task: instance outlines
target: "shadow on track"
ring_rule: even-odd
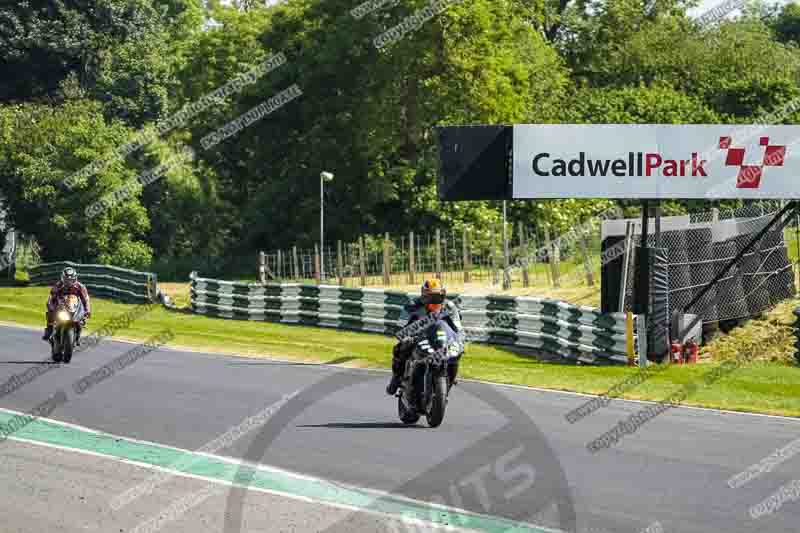
[[[319,365],[316,363],[288,362],[278,361],[256,361],[252,362],[236,362],[228,363],[227,366],[317,366]]]
[[[330,361],[318,363],[314,362],[302,362],[280,361],[263,360],[248,362],[234,362],[228,363],[228,366],[314,366],[337,365],[345,363],[358,358],[354,357],[342,357]]]
[[[361,429],[409,428],[424,429],[424,426],[416,425],[409,425],[398,422],[397,423],[375,422],[368,422],[364,423],[333,423],[323,424],[303,425],[295,426],[302,428],[316,428]]]
[[[57,363],[51,360],[47,360],[43,361],[0,361],[0,365],[7,364],[30,365],[45,364],[58,365],[61,363]]]

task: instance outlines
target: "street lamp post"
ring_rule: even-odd
[[[325,277],[324,262],[324,182],[333,180],[334,174],[324,171],[320,175],[320,279],[321,283],[324,282]]]

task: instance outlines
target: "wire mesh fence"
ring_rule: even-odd
[[[355,242],[339,242],[325,247],[323,256],[318,249],[301,249],[296,247],[263,253],[265,278],[272,281],[316,281],[324,275],[325,282],[351,286],[400,286],[419,283],[426,277],[437,276],[447,284],[479,284],[496,287],[502,284],[504,270],[507,264],[511,285],[526,287],[533,286],[558,286],[565,282],[594,285],[598,281],[600,238],[598,225],[588,228],[580,238],[566,239],[523,224],[507,224],[508,255],[506,259],[502,228],[464,228],[460,231],[446,230],[420,234],[412,232],[402,235],[364,235]]]
[[[761,314],[783,300],[796,294],[796,282],[793,261],[790,257],[790,236],[798,234],[797,216],[790,212],[788,218],[767,231],[731,268],[725,270],[737,256],[778,213],[782,206],[780,202],[757,202],[735,210],[698,212],[679,217],[664,217],[659,241],[652,232],[648,232],[648,246],[664,249],[668,278],[668,310],[700,315],[705,324],[743,319]],[[633,282],[625,284],[624,310],[629,311],[633,309],[634,291]],[[632,280],[635,272],[635,255],[628,263],[627,280]],[[632,235],[632,246],[641,246],[641,233]],[[708,286],[719,275],[723,275],[714,285]]]
[[[503,227],[476,227],[397,235],[364,235],[354,242],[334,242],[324,248],[324,264],[318,250],[295,248],[264,253],[265,279],[271,281],[320,282],[320,267],[324,266],[325,283],[354,287],[407,287],[420,284],[425,277],[438,276],[449,287],[477,289],[483,287],[492,292],[530,287],[530,293],[548,293],[569,299],[599,290],[603,263],[609,260],[603,253],[602,217],[596,216],[578,224],[568,232],[558,235],[543,228],[519,223],[507,225],[508,255],[504,256]],[[704,210],[677,217],[665,217],[660,244],[667,256],[669,309],[682,309],[739,252],[753,234],[782,207],[780,202],[754,202],[735,210]],[[800,225],[795,215],[783,231],[770,232],[696,304],[685,312],[701,312],[706,322],[743,318],[759,313],[786,297],[793,296],[797,285],[792,265],[797,263],[800,249]],[[631,308],[634,265],[631,261],[625,298],[626,310]],[[648,241],[651,246],[658,246],[651,231]],[[503,284],[505,272],[508,276],[507,285]],[[637,235],[633,245],[640,245]]]

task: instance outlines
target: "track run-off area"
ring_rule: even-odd
[[[611,447],[592,453],[586,445],[644,406],[643,402],[617,400],[572,424],[564,416],[590,399],[584,395],[463,381],[453,388],[442,427],[405,426],[397,420],[396,400],[384,394],[387,372],[158,348],[87,388],[74,385],[136,346],[109,340],[76,355],[70,365],[57,365],[0,397],[0,425],[15,430],[0,442],[0,484],[5,488],[0,509],[4,532],[79,531],[207,531],[232,533],[238,531],[424,531],[441,528],[491,532],[566,531],[623,533],[656,532],[796,532],[800,517],[796,502],[788,501],[754,518],[752,508],[800,476],[800,463],[790,457],[742,485],[729,480],[799,437],[800,424],[796,419],[678,407],[669,409]],[[0,385],[47,359],[48,350],[37,329],[0,327]],[[50,407],[38,418],[24,417],[44,404]]]

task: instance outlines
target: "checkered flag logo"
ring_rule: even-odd
[[[769,137],[761,137],[758,144],[765,147],[764,154],[760,165],[744,165],[745,153],[745,148],[736,148],[732,147],[732,137],[720,137],[719,142],[719,149],[727,151],[725,165],[739,167],[739,171],[737,177],[737,188],[759,188],[764,166],[783,166],[787,146],[770,145],[769,141]]]

